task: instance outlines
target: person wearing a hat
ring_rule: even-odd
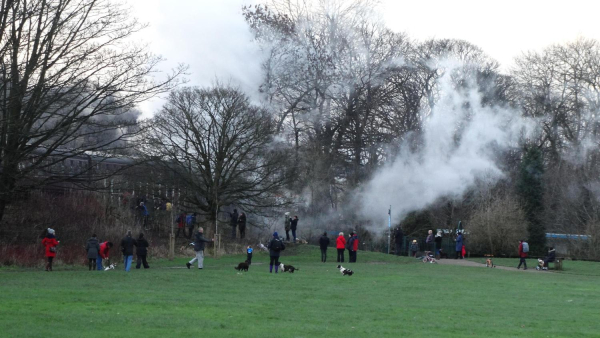
[[[267,246],[269,250],[270,256],[270,273],[272,273],[274,264],[275,266],[275,273],[278,273],[279,262],[280,252],[285,250],[285,246],[283,242],[279,237],[277,232],[273,232],[273,237]]]
[[[46,237],[42,240],[42,244],[45,248],[45,255],[47,258],[47,263],[44,271],[52,271],[52,263],[55,256],[56,258],[56,246],[60,243],[56,239],[54,230],[48,227]]]
[[[412,257],[416,257],[417,253],[419,250],[419,246],[416,239],[414,239],[411,244],[410,246],[411,254]]]
[[[356,232],[353,232],[350,239],[348,243],[349,255],[349,262],[352,263],[356,263],[357,259],[358,241],[358,237]]]

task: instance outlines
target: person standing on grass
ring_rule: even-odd
[[[139,239],[135,241],[136,251],[137,258],[136,269],[140,269],[141,264],[143,263],[144,269],[150,268],[147,262],[147,249],[149,245],[148,241],[144,238],[144,234],[140,233],[138,238]]]
[[[186,265],[189,270],[191,266],[196,260],[198,263],[198,269],[203,269],[204,252],[205,244],[206,243],[214,242],[214,238],[210,240],[205,239],[203,236],[203,228],[199,227],[198,231],[195,236],[194,243],[194,251],[196,252],[196,256],[186,264]]]
[[[270,273],[272,273],[274,264],[275,266],[275,273],[278,273],[280,252],[285,250],[285,246],[283,242],[279,237],[277,232],[273,232],[273,239],[268,243],[267,248],[269,249],[270,259]]]
[[[232,228],[232,239],[235,239],[236,237],[236,228],[238,223],[239,217],[237,210],[238,209],[234,209],[232,214],[231,212],[230,214],[230,225]]]
[[[353,232],[349,242],[349,255],[350,253],[349,262],[352,263],[356,263],[357,259],[357,253],[359,241],[358,242],[358,237],[356,232]]]
[[[434,250],[433,246],[434,242],[434,237],[433,232],[434,231],[430,230],[428,231],[428,235],[426,239],[426,248],[425,250],[429,252],[433,252]]]
[[[442,242],[443,236],[442,237],[442,232],[441,230],[437,232],[437,233],[434,240],[435,244],[435,252],[436,258],[438,258],[439,260],[440,254],[440,250],[442,246]]]
[[[238,220],[238,225],[240,234],[240,238],[243,239],[245,238],[246,224],[246,216],[244,212],[242,212],[239,217]]]
[[[455,259],[462,259],[463,241],[463,236],[461,232],[458,232],[455,245],[456,255]]]
[[[521,240],[519,244],[518,250],[520,259],[517,269],[521,269],[521,265],[524,265],[524,270],[528,270],[527,269],[526,259],[528,255],[528,243],[522,240]]]
[[[86,244],[86,249],[88,260],[89,271],[90,271],[97,266],[97,262],[98,256],[100,249],[99,242],[96,236],[96,234],[93,234],[91,238],[89,238]]]
[[[57,252],[56,248],[60,242],[56,240],[55,234],[55,230],[48,228],[47,233],[43,240],[42,239],[42,244],[45,248],[45,256],[47,259],[47,263],[44,271],[52,272],[52,266],[53,260],[56,256],[56,252]]]
[[[337,258],[337,262],[342,263],[344,262],[344,253],[346,245],[346,241],[344,237],[344,233],[340,232],[337,239],[336,240]]]
[[[411,256],[416,258],[418,250],[419,250],[419,246],[416,239],[414,239],[411,244],[410,247],[411,252]]]
[[[101,271],[102,269],[103,271],[103,260],[109,260],[109,249],[113,247],[113,243],[111,242],[106,241],[101,244],[100,245],[99,255],[97,261],[97,270]]]
[[[394,234],[395,251],[397,256],[400,256],[402,251],[403,240],[404,236],[402,230],[400,226],[399,226],[395,229]]]
[[[286,241],[290,242],[290,237],[289,233],[291,229],[291,219],[289,216],[289,214],[291,213],[287,212],[285,214],[285,222],[284,227],[286,234]]]
[[[294,216],[294,218],[290,220],[290,226],[292,233],[293,238],[293,242],[296,243],[296,238],[297,240],[296,233],[298,222],[298,216]]]
[[[330,239],[327,236],[327,232],[324,232],[320,239],[319,240],[319,244],[321,251],[321,260],[324,264],[326,262],[327,250],[328,247],[330,243]]]
[[[250,267],[252,258],[253,250],[252,246],[247,246],[247,250],[246,248],[247,254],[247,259],[248,267],[249,265]]]
[[[133,255],[133,248],[135,244],[135,240],[132,237],[131,230],[128,230],[125,237],[122,239],[121,244],[121,250],[123,254],[124,260],[124,270],[128,272],[130,271]]]

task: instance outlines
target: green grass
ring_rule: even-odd
[[[358,264],[343,264],[356,272],[353,277],[342,277],[335,268],[336,263],[320,264],[318,248],[305,246],[285,251],[282,261],[300,268],[295,274],[268,274],[268,256],[256,253],[249,273],[238,274],[233,268],[244,256],[231,256],[218,259],[206,258],[204,270],[179,268],[185,265],[186,259],[172,261],[151,261],[149,270],[89,272],[85,268],[57,267],[53,273],[24,269],[0,270],[0,337],[317,337],[396,337],[400,336],[427,337],[599,337],[600,325],[597,320],[600,292],[598,277],[586,274],[526,273],[492,269],[424,264],[408,258],[399,258],[382,254],[358,252]],[[597,270],[599,265],[587,262],[583,271]],[[330,258],[334,256],[334,250],[329,250]]]

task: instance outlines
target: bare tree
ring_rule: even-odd
[[[65,159],[86,153],[110,150],[123,145],[119,142],[133,135],[129,128],[134,122],[128,116],[137,103],[170,89],[176,77],[183,71],[183,67],[156,83],[150,78],[161,59],[147,52],[144,48],[131,43],[131,37],[145,26],[129,16],[129,12],[122,3],[110,0],[2,0],[0,14],[0,171],[0,221],[13,193],[19,189],[30,189],[41,182],[24,183],[25,176],[31,178],[36,171],[62,163]],[[102,134],[106,135],[107,130],[115,130],[114,137],[94,137]]]
[[[219,85],[211,89],[188,88],[173,91],[164,107],[150,122],[145,153],[154,158],[156,164],[178,176],[178,181],[194,193],[187,195],[187,202],[201,210],[212,221],[221,206],[235,205],[241,207],[244,211],[256,214],[267,214],[271,208],[283,205],[287,202],[281,190],[286,181],[286,166],[285,147],[280,147],[276,139],[276,124],[270,113],[249,103],[249,98],[235,88]]]

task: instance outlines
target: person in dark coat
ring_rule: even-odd
[[[438,231],[436,235],[434,240],[435,244],[435,251],[436,257],[440,258],[441,255],[440,250],[442,247],[442,240],[443,238],[442,231]]]
[[[290,227],[292,232],[293,242],[296,243],[296,238],[297,240],[296,233],[298,222],[298,216],[294,216],[294,218],[292,219],[290,219]]]
[[[291,229],[291,219],[289,216],[289,212],[286,212],[284,217],[285,219],[284,227],[286,234],[286,239],[289,243],[290,240],[290,236],[289,233]]]
[[[195,236],[194,243],[194,251],[196,252],[196,256],[186,264],[187,268],[190,269],[191,265],[196,261],[198,261],[198,269],[203,269],[204,252],[205,244],[206,243],[214,242],[214,239],[208,240],[203,237],[203,229],[201,226]]]
[[[144,234],[140,233],[138,238],[135,243],[136,249],[137,261],[136,265],[136,269],[140,269],[141,264],[143,263],[144,269],[150,268],[147,262],[147,249],[149,245],[148,241],[144,238]]]
[[[396,255],[400,256],[401,255],[404,237],[402,230],[400,226],[399,226],[395,229],[394,233],[394,237],[395,249]]]
[[[135,244],[135,239],[133,239],[131,234],[131,230],[128,230],[126,236],[122,239],[121,244],[121,248],[124,258],[124,267],[125,271],[130,271],[133,255],[133,251]]]
[[[349,258],[349,262],[352,263],[356,263],[357,258],[358,240],[357,233],[353,232],[352,232],[350,238],[348,242]]]
[[[193,212],[195,213],[186,216],[186,223],[188,230],[188,234],[186,237],[186,238],[191,239],[193,235],[194,232],[193,232],[195,225],[196,221],[197,213]]]
[[[246,216],[244,212],[242,212],[239,217],[238,220],[238,225],[241,239],[245,238],[246,222]]]
[[[56,247],[60,242],[56,240],[55,233],[54,229],[48,228],[45,236],[42,241],[42,244],[45,248],[45,257],[47,258],[47,262],[46,266],[45,271],[52,272],[52,266],[53,260],[56,256]]]
[[[550,262],[554,262],[556,258],[556,253],[554,248],[552,247],[550,247],[546,257],[543,260],[543,270],[548,270],[548,263]]]
[[[426,254],[428,254],[430,252],[434,251],[434,246],[433,248],[434,242],[434,238],[433,231],[431,230],[428,231],[428,235],[426,238]]]
[[[275,264],[275,273],[278,273],[279,264],[279,259],[281,251],[285,250],[285,246],[283,242],[279,237],[277,232],[273,232],[273,239],[268,243],[267,248],[269,249],[270,259],[270,273],[272,273],[273,267]]]
[[[237,210],[238,209],[234,209],[232,214],[231,212],[230,214],[230,225],[232,228],[232,239],[235,239],[236,237],[236,228],[238,223],[239,217]]]
[[[327,254],[327,249],[330,243],[330,239],[327,236],[327,232],[324,232],[320,239],[319,240],[319,244],[321,251],[321,261],[325,263],[326,262]]]
[[[96,236],[96,234],[93,234],[91,238],[89,238],[86,244],[86,250],[88,259],[89,271],[91,271],[96,268],[96,263],[100,249],[99,242]]]
[[[524,265],[524,270],[527,270],[526,257],[527,259],[528,253],[523,251],[523,241],[522,239],[519,243],[518,251],[520,259],[517,269],[520,269],[521,265]]]
[[[462,233],[459,232],[456,239],[455,249],[456,251],[456,255],[455,259],[462,259],[463,239],[463,237]]]
[[[343,232],[340,232],[336,240],[337,258],[337,262],[343,263],[344,261],[344,252],[346,245],[346,240],[344,236]]]

